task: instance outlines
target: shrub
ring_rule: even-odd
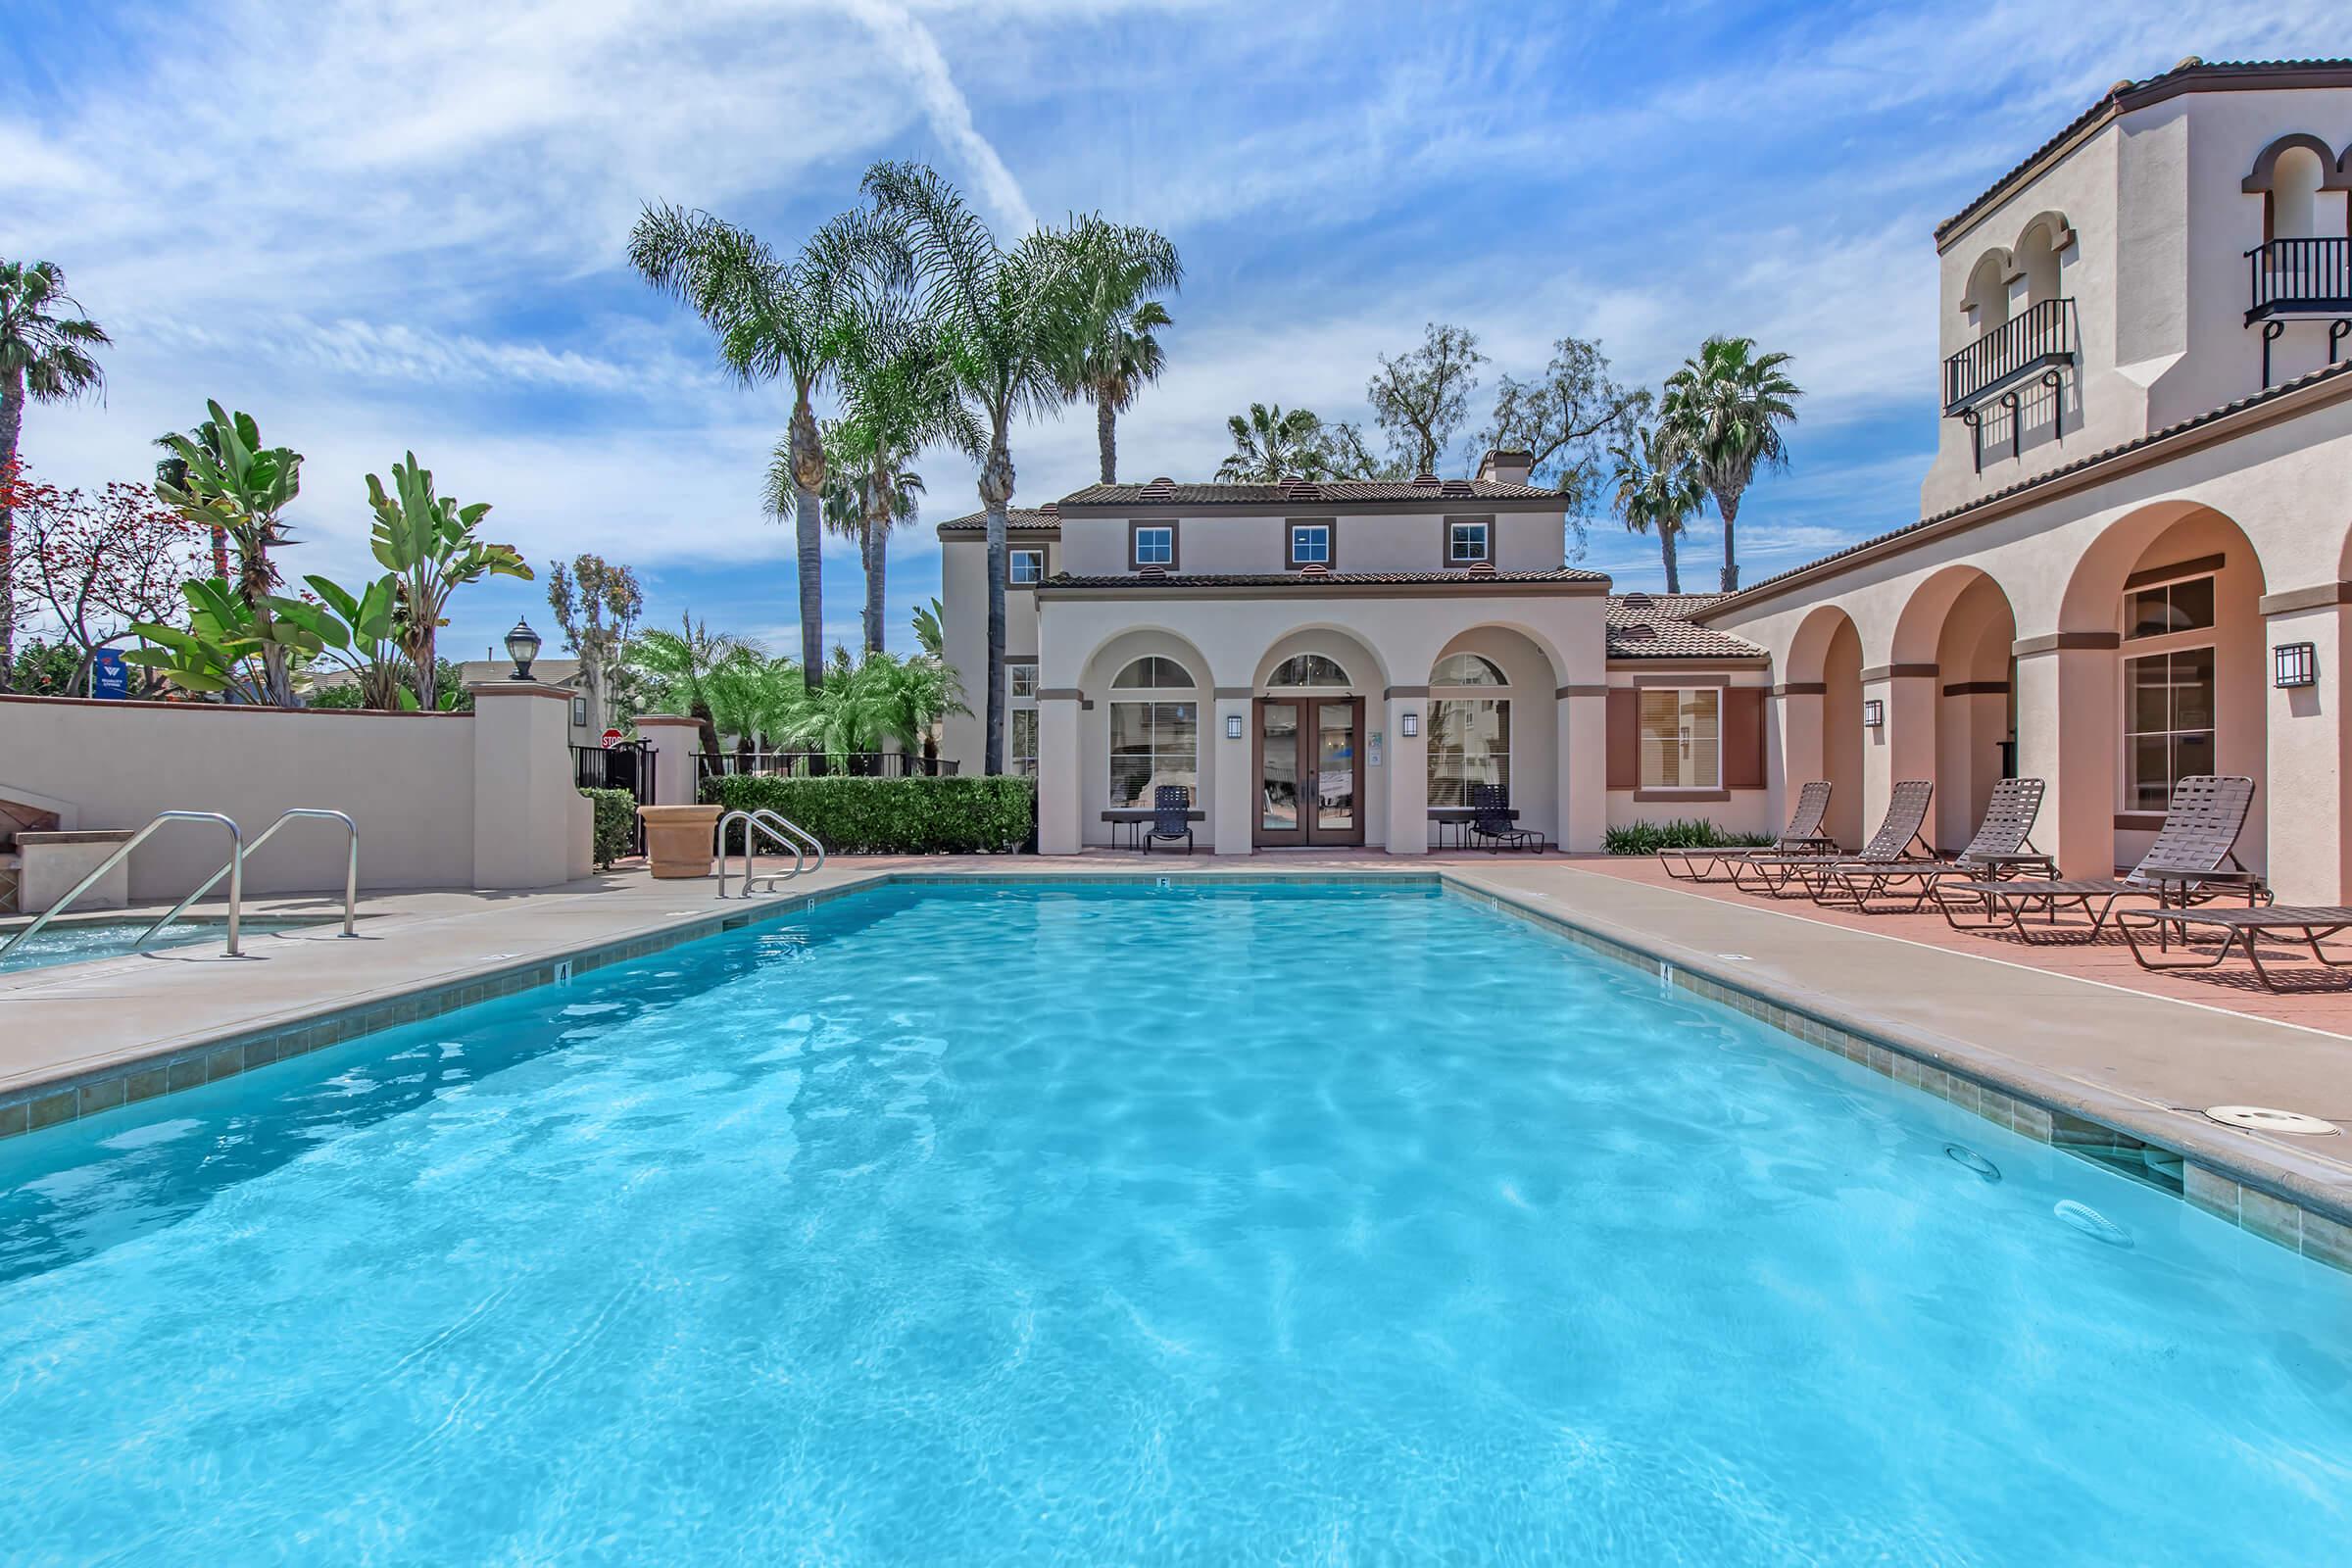
[[[1035,780],[1023,777],[911,777],[898,779],[724,775],[704,781],[701,801],[733,809],[773,809],[808,831],[834,854],[944,854],[1009,853],[1019,850],[1033,833],[1036,808]],[[739,848],[740,832],[731,835]]]
[[[590,800],[594,808],[594,860],[599,869],[608,868],[616,860],[633,853],[636,822],[636,799],[630,791],[622,789],[587,788],[578,792]]]
[[[1649,856],[1664,850],[1697,850],[1767,847],[1773,842],[1772,835],[1728,831],[1708,819],[1677,819],[1664,823],[1636,823],[1610,828],[1604,833],[1603,850],[1611,856]]]

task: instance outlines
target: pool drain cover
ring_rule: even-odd
[[[2053,1208],[2054,1216],[2082,1234],[2109,1246],[2130,1250],[2134,1245],[2128,1232],[2099,1212],[2076,1200],[2069,1200],[2058,1202]]]
[[[2205,1112],[2209,1119],[2221,1124],[2247,1130],[2304,1136],[2326,1136],[2341,1131],[2332,1123],[2308,1114],[2260,1106],[2238,1105],[2209,1107]]]

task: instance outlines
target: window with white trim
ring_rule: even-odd
[[[1639,689],[1639,787],[1645,789],[1712,790],[1721,787],[1720,735],[1722,693],[1720,688],[1643,688]]]
[[[1134,564],[1139,567],[1151,565],[1172,566],[1175,559],[1174,529],[1172,525],[1137,525],[1134,534]]]
[[[571,701],[572,710],[571,723],[573,727],[586,728],[588,723],[588,705],[585,696],[574,696]]]
[[[1007,718],[1007,766],[1014,775],[1034,776],[1037,770],[1038,710],[1037,707],[1038,665],[1035,662],[1007,662],[1006,668],[1008,708]]]
[[[1289,564],[1295,567],[1312,564],[1330,565],[1332,559],[1332,525],[1326,522],[1289,524]]]
[[[1011,550],[1008,555],[1007,581],[1012,586],[1033,586],[1043,579],[1046,553],[1040,548],[1020,548]]]
[[[1454,564],[1470,564],[1489,561],[1491,553],[1491,525],[1485,521],[1449,521],[1447,535],[1447,561]]]

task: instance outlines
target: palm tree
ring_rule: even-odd
[[[718,736],[710,686],[717,671],[749,655],[761,653],[752,641],[729,633],[711,633],[706,621],[698,622],[686,612],[677,633],[656,628],[641,632],[630,644],[631,664],[658,684],[664,704],[675,703],[701,723],[705,751],[714,755],[718,749]]]
[[[1066,396],[1089,398],[1096,406],[1101,482],[1116,483],[1116,416],[1130,408],[1143,385],[1156,379],[1164,368],[1164,352],[1153,332],[1174,323],[1163,306],[1149,294],[1180,288],[1183,268],[1173,244],[1154,230],[1088,218],[1074,225],[1070,235],[1079,257],[1077,333],[1059,369]]]
[[[7,690],[15,662],[14,528],[13,487],[18,476],[24,410],[27,400],[46,403],[69,401],[104,388],[103,372],[90,352],[112,341],[96,323],[77,315],[82,307],[67,290],[63,270],[51,262],[24,263],[0,260],[0,691]]]
[[[811,398],[831,379],[861,306],[897,272],[891,233],[865,214],[843,214],[820,227],[794,261],[786,265],[757,236],[709,215],[664,205],[646,209],[631,232],[629,262],[650,282],[687,303],[718,337],[721,360],[747,384],[782,375],[792,382],[794,402],[786,440],[794,490],[804,670],[811,691],[821,677],[822,647],[820,492],[827,473]]]
[[[895,452],[870,437],[869,428],[835,419],[822,427],[829,475],[820,498],[823,525],[828,532],[857,542],[867,590],[861,627],[865,651],[869,656],[882,652],[887,538],[892,529],[916,517],[924,485],[920,476],[905,466],[912,452]],[[775,506],[779,484],[788,481],[786,455],[780,443],[768,475],[769,505]]]
[[[1792,360],[1788,353],[1756,354],[1753,338],[1709,336],[1698,354],[1666,380],[1660,417],[1676,448],[1694,463],[1706,489],[1714,497],[1723,525],[1724,556],[1721,588],[1730,593],[1739,587],[1734,529],[1740,497],[1760,467],[1784,467],[1788,460],[1783,428],[1796,418],[1792,401],[1803,393],[1781,369]]]
[[[273,640],[274,619],[269,602],[279,577],[270,551],[293,542],[281,514],[299,495],[302,455],[287,447],[263,448],[256,419],[241,411],[232,416],[217,402],[208,402],[208,419],[198,427],[202,442],[184,434],[163,437],[178,466],[179,479],[168,482],[159,471],[157,495],[191,520],[223,530],[237,557],[232,590],[249,612],[263,643],[265,700],[277,707],[295,707],[287,648]]]
[[[1670,433],[1661,424],[1639,425],[1608,449],[1615,467],[1615,508],[1631,532],[1656,532],[1663,559],[1667,593],[1680,594],[1676,542],[1689,516],[1703,507],[1707,491],[1695,465],[1677,450]]]
[[[888,162],[870,168],[862,184],[884,213],[904,222],[925,320],[938,339],[961,399],[987,433],[977,487],[986,515],[988,602],[984,771],[992,776],[1004,772],[1006,697],[1004,662],[1005,627],[1006,514],[1015,479],[1006,438],[1015,416],[1049,412],[1061,402],[1060,369],[1078,333],[1075,289],[1078,257],[1066,233],[1030,232],[1008,249],[1002,246],[955,189],[926,166]]]
[[[1222,482],[1276,484],[1289,477],[1316,479],[1333,476],[1320,417],[1305,409],[1283,410],[1280,405],[1251,404],[1248,416],[1230,416],[1228,425],[1236,451],[1222,462],[1215,476]]]

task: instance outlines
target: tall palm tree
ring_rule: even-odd
[[[698,622],[689,612],[684,612],[677,633],[659,628],[642,631],[630,644],[630,662],[659,684],[663,693],[662,701],[681,704],[686,713],[701,722],[705,752],[715,755],[719,743],[710,686],[720,668],[760,652],[752,641],[726,632],[711,633],[706,620]]]
[[[1150,294],[1180,288],[1183,269],[1173,244],[1154,230],[1088,218],[1074,224],[1070,234],[1079,258],[1077,328],[1060,370],[1065,395],[1090,399],[1096,406],[1101,482],[1116,483],[1116,416],[1130,408],[1143,385],[1156,379],[1164,368],[1164,352],[1154,332],[1174,323],[1163,306]]]
[[[1723,523],[1724,563],[1720,587],[1727,593],[1738,589],[1735,526],[1740,497],[1760,467],[1783,467],[1788,463],[1784,428],[1797,417],[1792,402],[1803,393],[1782,370],[1793,358],[1786,353],[1757,354],[1752,338],[1717,335],[1707,338],[1698,355],[1666,379],[1659,415],[1677,449],[1690,457],[1715,503]]]
[[[899,273],[898,252],[888,229],[867,214],[843,214],[823,224],[789,265],[756,236],[710,215],[665,205],[646,209],[631,232],[629,262],[647,280],[687,304],[717,335],[721,361],[747,384],[784,375],[792,383],[794,403],[786,439],[794,489],[804,671],[810,690],[822,679],[820,492],[827,470],[811,399],[833,376],[862,303]]]
[[[1321,478],[1333,476],[1321,419],[1305,408],[1284,411],[1280,406],[1251,403],[1248,416],[1229,416],[1228,426],[1236,451],[1221,463],[1215,477],[1222,482],[1278,483],[1287,477]]]
[[[888,535],[894,528],[916,517],[925,486],[920,476],[905,466],[914,455],[875,439],[871,426],[836,419],[823,425],[828,476],[821,498],[823,527],[836,535],[856,541],[866,585],[861,631],[866,655],[882,653]],[[771,509],[775,505],[786,460],[781,444],[769,469],[768,492]]]
[[[1017,416],[1048,413],[1061,402],[1060,370],[1077,336],[1076,257],[1067,232],[1033,231],[1008,248],[1001,245],[956,190],[926,166],[886,162],[869,169],[862,184],[886,215],[904,223],[923,317],[938,339],[960,398],[986,434],[985,448],[971,451],[981,462],[977,490],[985,512],[988,593],[984,772],[1004,772],[1006,704],[1004,661],[1005,626],[1006,512],[1016,480],[1007,443],[1009,426]]]
[[[170,506],[194,521],[223,530],[238,556],[231,591],[246,608],[263,642],[264,697],[275,707],[295,707],[288,648],[275,640],[270,598],[280,577],[270,551],[293,542],[281,514],[299,495],[302,455],[287,447],[263,448],[256,419],[241,411],[232,415],[216,402],[208,402],[208,418],[199,428],[209,445],[185,435],[164,437],[179,466],[180,479],[169,483],[159,474],[157,493]]]
[[[104,388],[104,376],[91,352],[112,342],[98,324],[80,316],[81,305],[67,291],[64,273],[54,263],[0,261],[0,691],[6,691],[15,662],[14,533],[13,484],[17,476],[24,411],[27,400],[46,403],[70,401]]]
[[[1615,507],[1630,531],[1656,534],[1662,554],[1667,593],[1680,594],[1677,542],[1689,516],[1703,507],[1707,491],[1695,465],[1676,448],[1670,433],[1657,424],[1639,425],[1608,449],[1615,467]]]

